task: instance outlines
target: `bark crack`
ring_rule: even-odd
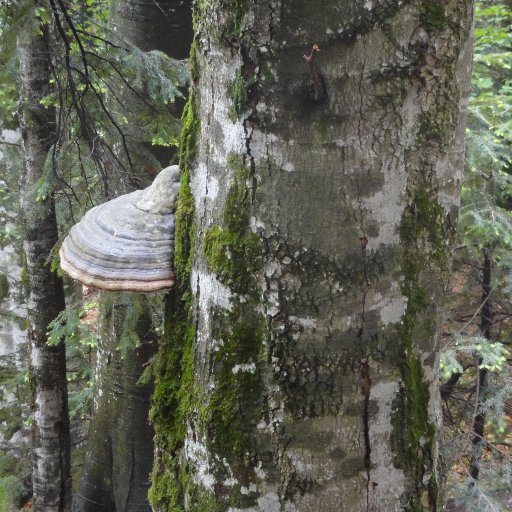
[[[358,203],[360,219],[359,219],[362,236],[360,236],[359,240],[361,248],[361,258],[363,277],[362,287],[364,288],[361,307],[361,324],[358,333],[358,338],[363,338],[365,320],[366,308],[367,287],[370,283],[366,250],[368,242],[368,239],[365,233],[364,224],[364,209],[362,203],[360,186],[359,183],[357,187],[358,191]]]
[[[359,219],[361,233],[360,242],[362,252],[363,282],[362,284],[365,289],[362,301],[361,324],[358,334],[358,338],[362,338],[364,330],[367,291],[365,290],[369,283],[367,265],[366,250],[368,239],[365,232],[364,214],[364,210],[362,202],[362,195],[360,185],[358,181],[357,186],[357,198],[360,218]],[[366,55],[366,47],[364,38],[363,36],[362,41],[364,58],[360,75],[359,86],[359,94],[360,98],[359,107],[358,134],[358,138],[359,148],[362,160],[365,153],[362,141],[362,126],[364,115],[363,116],[364,96],[364,75],[367,62]]]
[[[271,48],[272,42],[273,44],[275,29],[274,30],[275,16],[275,11],[272,0],[267,3],[269,11],[269,35],[268,48],[271,53]]]

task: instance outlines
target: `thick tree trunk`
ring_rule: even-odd
[[[100,301],[103,311],[100,321],[101,336],[99,342],[94,415],[89,429],[88,454],[79,491],[75,498],[74,510],[81,512],[110,511],[114,512],[137,512],[150,509],[147,497],[153,457],[153,429],[148,420],[152,384],[140,385],[138,381],[156,349],[156,335],[151,320],[151,310],[146,300],[136,294],[102,294]],[[112,0],[111,5],[113,23],[120,36],[144,51],[157,50],[167,52],[170,57],[184,59],[188,54],[192,37],[191,0],[167,0],[156,2],[133,2],[129,0]],[[135,162],[154,161],[156,157],[164,167],[172,154],[167,151],[155,151],[154,147],[143,144],[140,128],[127,136],[129,149]],[[121,351],[118,346],[128,337],[133,336],[129,329],[134,327],[129,318],[136,317],[138,346],[126,346]],[[123,90],[128,115],[137,118],[136,101],[131,101],[132,91]],[[181,107],[174,105],[168,113],[179,118]],[[142,165],[130,170],[139,177],[146,168]]]
[[[61,512],[70,510],[71,489],[70,462],[70,439],[67,392],[65,346],[63,342],[57,346],[48,347],[46,334],[48,325],[65,306],[62,280],[50,270],[49,258],[58,238],[54,203],[52,195],[37,198],[37,182],[42,176],[46,158],[55,138],[55,113],[53,109],[44,107],[40,101],[50,93],[50,52],[46,25],[33,26],[29,24],[19,40],[19,51],[22,92],[22,130],[24,145],[24,161],[21,182],[22,207],[24,227],[24,244],[29,278],[30,360],[30,376],[33,393],[33,504],[35,512]]]
[[[470,72],[472,0],[414,1],[300,1],[200,2],[196,13],[197,45],[192,62],[193,95],[185,119],[181,165],[183,172],[176,227],[176,267],[184,284],[184,297],[172,297],[153,412],[160,450],[151,493],[156,510],[348,511],[440,510],[438,357],[437,312],[445,289],[463,165],[465,111]]]

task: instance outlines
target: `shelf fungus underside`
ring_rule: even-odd
[[[69,234],[64,241],[60,251],[61,268],[73,278],[89,286],[114,291],[126,291],[151,292],[173,287],[174,277],[171,266],[173,253],[175,201],[179,183],[178,166],[171,166],[161,171],[151,186],[145,189],[126,194],[93,208],[86,213],[80,222],[73,226]]]

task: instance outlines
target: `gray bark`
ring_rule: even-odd
[[[148,418],[152,384],[139,385],[138,381],[156,349],[156,335],[151,320],[151,311],[144,298],[135,294],[125,294],[116,299],[113,294],[103,294],[101,301],[103,312],[100,322],[101,336],[99,341],[94,414],[90,425],[88,439],[88,453],[79,491],[75,497],[74,510],[82,512],[111,511],[124,512],[136,512],[150,509],[147,497],[153,454],[153,429]],[[191,15],[191,2],[171,0],[155,2],[134,2],[127,0],[113,0],[111,4],[113,24],[119,36],[145,51],[157,49],[168,53],[172,58],[181,59],[188,55],[192,36]],[[171,153],[143,145],[140,139],[140,131],[137,127],[127,138],[134,162],[160,160],[161,165],[167,165]],[[119,345],[127,335],[126,318],[138,316],[136,333],[140,346],[119,350]],[[122,92],[126,104],[132,110],[137,103],[130,100],[131,92],[126,90]],[[168,114],[179,117],[180,105],[174,105]],[[140,177],[143,167],[130,170]],[[129,115],[136,117],[137,112],[131,111]],[[139,310],[132,305],[136,302]]]
[[[136,1],[112,0],[111,4],[113,25],[123,38],[128,40],[143,51],[159,50],[176,59],[182,59],[188,57],[192,35],[192,19],[191,0],[159,0],[158,2],[147,0]]]
[[[197,113],[200,130],[185,141],[199,140],[191,167],[187,156],[195,147],[184,148],[184,182],[190,172],[191,199],[183,187],[177,211],[195,208],[193,224],[177,223],[177,252],[192,238],[191,299],[185,299],[184,314],[169,313],[167,365],[177,358],[185,366],[173,382],[171,370],[157,383],[156,426],[161,452],[153,485],[155,510],[320,511],[440,511],[440,496],[438,358],[437,312],[445,290],[463,166],[465,112],[470,78],[472,0],[425,1],[307,1],[209,3],[196,12],[197,40],[194,98],[189,112]],[[189,313],[196,329],[190,345],[184,340],[177,356],[173,326]],[[313,42],[321,49],[308,60]]]
[[[142,295],[138,297],[134,294],[123,294],[103,293],[100,300],[101,308],[100,324],[101,330],[98,346],[94,413],[89,430],[85,466],[79,491],[75,497],[74,509],[83,512],[115,511],[120,512],[150,510],[147,498],[153,450],[152,445],[153,431],[148,422],[149,403],[152,387],[149,383],[141,386],[138,382],[150,357],[153,353],[156,340],[148,305]],[[130,328],[132,338],[124,349],[118,346],[128,334]],[[140,341],[140,345],[134,348],[133,333]],[[138,308],[134,307],[134,302],[138,303]]]
[[[163,0],[155,1],[141,0],[136,2],[124,0],[111,0],[111,21],[114,32],[124,40],[145,52],[156,50],[163,52],[174,59],[180,60],[188,58],[193,34],[192,25],[192,0]],[[126,133],[134,162],[134,170],[145,187],[147,183],[148,173],[152,178],[157,170],[151,167],[158,162],[165,168],[172,161],[176,153],[175,147],[152,146],[141,141],[140,129],[136,105],[141,101],[130,91],[123,91],[126,109],[125,114],[130,118],[129,110],[134,109],[131,113],[132,117]],[[166,107],[160,106],[161,111],[166,110],[169,116],[179,119],[183,108],[183,100],[178,98],[174,103]]]
[[[16,462],[10,473],[11,481],[20,482],[19,486],[4,486],[6,506],[12,508],[31,492],[30,475],[32,469],[25,464],[31,453],[31,443],[30,428],[27,421],[30,414],[30,394],[27,386],[20,386],[20,375],[28,370],[27,316],[25,291],[22,278],[23,272],[23,244],[19,239],[6,236],[0,243],[0,415],[2,422],[0,429],[0,451]],[[19,170],[21,162],[21,135],[19,131],[1,130],[0,141],[0,188],[2,195],[0,202],[0,234],[14,233],[18,223],[19,207]],[[6,141],[8,145],[2,145],[1,141]]]
[[[35,512],[61,512],[70,510],[71,488],[70,463],[70,440],[67,393],[65,344],[48,347],[46,334],[48,325],[65,306],[62,281],[50,268],[48,259],[58,239],[54,202],[51,193],[44,198],[37,198],[36,184],[43,174],[43,169],[50,147],[55,141],[55,113],[53,109],[42,106],[41,101],[50,91],[50,53],[47,30],[48,26],[29,24],[20,36],[18,45],[22,91],[22,131],[24,146],[24,159],[21,180],[21,191],[24,232],[24,247],[30,287],[28,308],[30,324],[29,334],[30,352],[30,377],[33,396],[33,508]]]

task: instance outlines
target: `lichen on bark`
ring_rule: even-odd
[[[199,2],[197,89],[202,95],[196,112],[201,121],[201,134],[187,179],[186,194],[194,222],[193,258],[185,275],[188,281],[186,315],[169,317],[183,323],[180,331],[170,325],[166,342],[178,331],[183,344],[186,323],[194,326],[185,358],[182,349],[165,359],[180,376],[170,382],[168,433],[179,415],[179,440],[172,441],[162,453],[160,474],[172,475],[178,507],[197,511],[206,501],[219,510],[379,510],[434,510],[439,507],[437,484],[437,415],[433,385],[436,369],[436,309],[448,264],[452,217],[450,210],[459,184],[450,182],[451,167],[460,162],[460,143],[449,132],[462,125],[456,98],[463,92],[451,86],[467,20],[457,9],[465,0],[451,0],[442,6],[447,20],[461,15],[460,34],[452,23],[444,29],[438,10],[426,9],[423,1],[356,4],[322,1],[295,3],[244,3],[232,15],[229,2]],[[303,56],[315,41],[320,47],[317,64],[326,83],[327,97],[317,104],[307,96],[310,78]],[[408,48],[421,18],[429,31],[430,40],[421,32],[415,49]],[[452,48],[447,50],[445,41],[454,36]],[[304,34],[315,38],[306,46]]]

